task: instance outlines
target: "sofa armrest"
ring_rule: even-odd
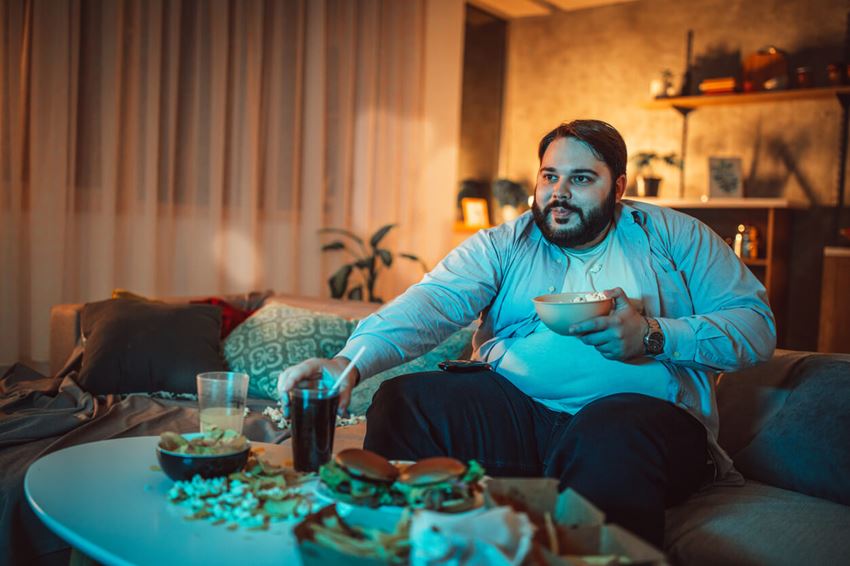
[[[50,313],[50,335],[49,364],[50,376],[56,375],[63,366],[74,350],[75,346],[80,342],[80,315],[84,304],[61,304],[52,307]]]

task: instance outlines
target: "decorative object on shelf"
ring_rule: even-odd
[[[827,67],[827,76],[829,85],[834,86],[839,86],[845,83],[847,76],[847,72],[845,72],[845,64],[840,62],[829,63]]]
[[[743,88],[745,92],[768,90],[779,90],[787,88],[789,84],[789,70],[787,54],[783,51],[774,46],[768,46],[745,58],[743,62]]]
[[[693,30],[688,30],[686,38],[686,54],[685,69],[679,94],[681,96],[688,96],[693,94],[693,76],[692,72],[693,64],[692,60],[693,56],[693,42],[694,34]]]
[[[463,198],[472,198],[489,200],[490,196],[490,183],[486,181],[474,179],[466,179],[461,181],[459,191],[457,197],[457,202],[456,221],[464,222],[462,203]]]
[[[796,85],[797,88],[809,88],[813,86],[813,82],[812,71],[811,67],[806,66],[802,66],[795,69]]]
[[[463,198],[461,202],[463,215],[463,224],[468,228],[486,228],[490,226],[489,220],[488,205],[487,199],[483,198]]]
[[[739,198],[743,197],[742,159],[735,157],[709,157],[709,196],[713,198]]]
[[[664,155],[654,152],[639,152],[633,156],[633,160],[637,169],[637,195],[640,197],[657,197],[658,195],[662,178],[657,175],[653,167],[653,163],[663,163],[672,167],[681,169],[683,162],[676,154],[672,152]]]
[[[700,93],[707,95],[731,93],[737,91],[737,78],[729,76],[731,77],[727,77],[707,78],[700,82],[699,87]]]
[[[319,229],[319,233],[339,234],[349,241],[336,240],[322,246],[322,251],[344,251],[353,257],[353,261],[342,266],[329,278],[328,282],[332,298],[345,298],[353,300],[365,300],[376,303],[383,303],[382,299],[375,295],[375,285],[379,274],[392,266],[394,257],[391,251],[380,246],[381,241],[396,224],[387,224],[376,231],[370,238],[368,244],[361,238],[349,230],[334,228]],[[427,265],[417,256],[409,253],[398,253],[399,256],[419,263],[424,271],[428,271]],[[362,282],[350,287],[350,275],[356,270],[360,274]]]
[[[739,224],[737,230],[734,240],[733,249],[735,254],[742,259],[757,259],[759,243],[758,238],[758,231],[756,227],[751,225]]]
[[[675,97],[677,93],[673,85],[673,75],[672,71],[668,69],[664,69],[661,73],[661,77],[657,79],[652,80],[650,84],[650,95],[655,98]]]
[[[528,209],[528,191],[518,182],[507,179],[498,179],[492,183],[492,194],[495,201],[499,208],[497,212],[500,218],[495,219],[499,222],[507,222],[516,218],[523,212]]]

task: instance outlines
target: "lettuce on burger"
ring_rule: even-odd
[[[481,501],[482,486],[481,481],[484,476],[484,469],[473,459],[467,465],[456,459],[447,457],[434,457],[421,460],[405,469],[395,483],[395,489],[402,493],[407,505],[413,508],[422,508],[445,512],[460,512],[476,507]]]
[[[320,479],[335,495],[339,500],[349,503],[372,507],[403,504],[397,491],[392,487],[399,474],[399,470],[383,457],[371,451],[359,449],[345,449],[336,454],[333,460],[322,466],[319,471]]]

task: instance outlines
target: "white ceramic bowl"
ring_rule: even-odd
[[[569,327],[574,324],[599,316],[608,315],[613,307],[613,300],[609,298],[605,299],[588,298],[596,293],[588,292],[580,292],[578,293],[563,293],[542,295],[532,299],[537,313],[544,324],[558,334],[567,335]],[[579,297],[585,297],[585,301],[575,302]]]

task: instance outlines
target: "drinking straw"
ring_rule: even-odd
[[[343,381],[348,375],[358,359],[359,359],[365,350],[365,346],[361,346],[361,347],[355,354],[352,358],[349,363],[344,369],[333,385],[330,390],[330,394],[335,393],[341,385]]]

